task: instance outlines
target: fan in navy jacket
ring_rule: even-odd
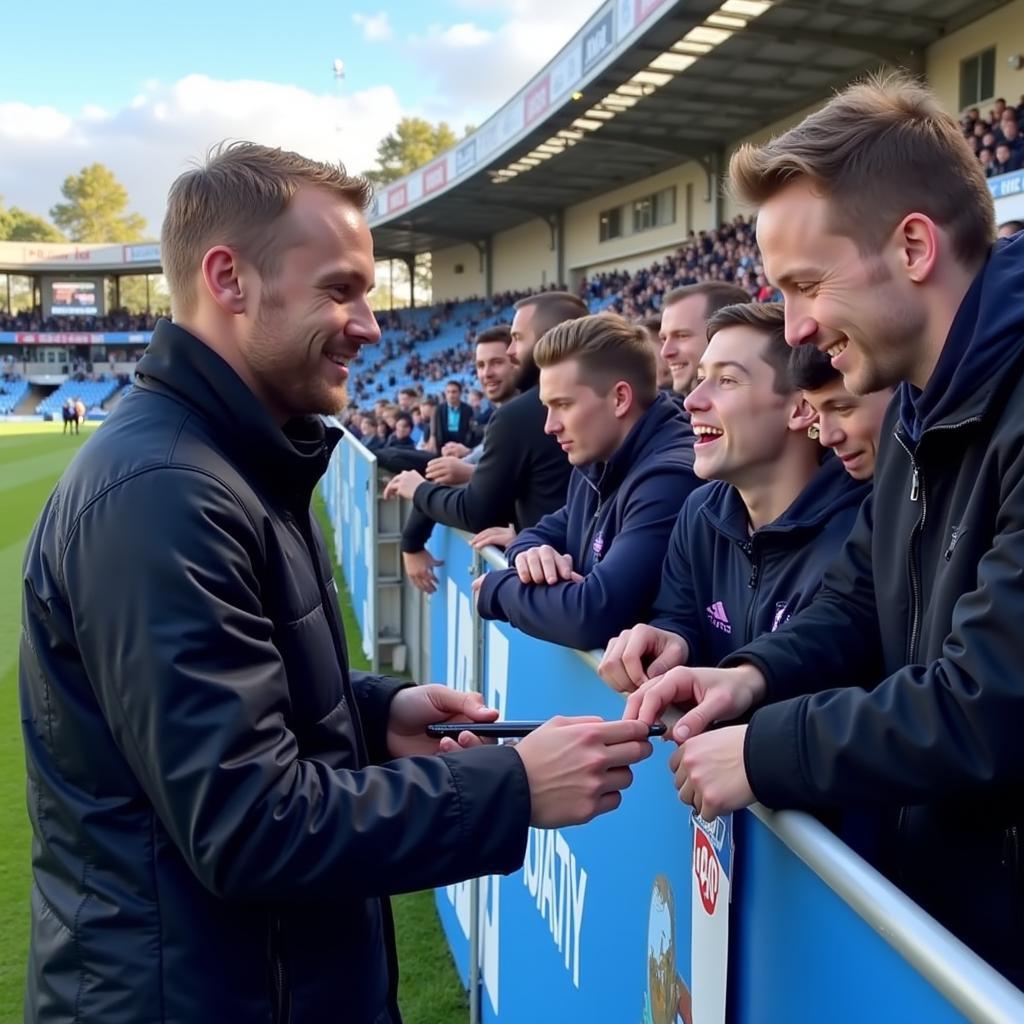
[[[784,332],[784,313],[781,304],[739,304],[719,310],[708,322],[709,345],[701,359],[696,387],[685,400],[696,436],[695,473],[711,482],[690,494],[674,527],[651,623],[626,630],[609,645],[599,671],[614,688],[627,692],[679,665],[713,665],[752,638],[776,629],[814,597],[825,569],[845,542],[868,487],[847,475],[840,460],[828,456],[822,465],[820,448],[808,434],[816,416],[794,384]]]
[[[616,315],[602,314],[566,322],[543,335],[533,353],[540,370],[540,398],[547,410],[545,432],[557,440],[573,465],[566,505],[521,533],[507,551],[510,569],[486,574],[477,580],[479,610],[483,618],[504,620],[538,638],[578,648],[597,647],[648,611],[656,593],[662,560],[682,500],[699,483],[693,473],[693,436],[677,405],[657,391],[655,353],[642,327],[632,326]]]

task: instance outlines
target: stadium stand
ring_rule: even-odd
[[[64,383],[37,405],[36,413],[40,415],[59,413],[64,402],[70,398],[82,400],[88,412],[100,407],[118,390],[118,382],[110,377],[92,381],[88,380],[83,381],[69,380]]]
[[[23,380],[5,380],[0,382],[0,415],[8,415],[12,413],[28,392],[30,386],[28,382]]]

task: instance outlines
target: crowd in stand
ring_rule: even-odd
[[[1024,94],[1016,107],[1008,105],[1003,97],[996,99],[993,107],[983,119],[979,107],[970,108],[961,121],[961,128],[971,149],[982,163],[987,177],[992,177],[1024,168],[1024,138],[1020,129],[1024,121]]]
[[[64,316],[44,316],[39,306],[32,310],[9,314],[0,313],[0,331],[29,332],[145,332],[153,330],[159,317],[169,315],[163,312],[133,313],[125,309],[117,309],[101,316],[68,315]]]

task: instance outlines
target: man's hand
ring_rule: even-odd
[[[689,653],[686,641],[675,633],[644,624],[640,624],[630,629],[625,630],[610,642],[598,668],[599,675],[614,689],[623,693],[632,693],[653,677],[659,676],[687,661]]]
[[[460,460],[470,453],[471,449],[457,442],[448,442],[441,448],[441,456],[452,457]]]
[[[647,727],[638,722],[608,722],[595,718],[575,718],[555,717],[521,741],[515,748],[523,762],[529,782],[531,801],[531,824],[537,827],[550,828],[585,823],[597,815],[617,808],[622,800],[621,792],[632,783],[632,773],[629,766],[650,756],[652,748],[647,738]]]
[[[471,588],[473,599],[474,609],[478,611],[479,605],[479,596],[482,588],[486,573],[482,573],[474,579]]]
[[[742,725],[714,730],[704,735],[692,737],[673,752],[669,762],[681,802],[692,806],[705,820],[711,821],[718,816],[747,806],[755,801],[745,770],[743,754],[747,725]]]
[[[565,581],[582,582],[585,577],[573,571],[573,560],[571,555],[560,553],[550,545],[542,545],[523,552],[516,556],[515,567],[521,582],[525,584],[550,585]]]
[[[430,684],[406,688],[398,691],[391,704],[387,733],[387,747],[393,757],[436,754],[441,750],[440,741],[426,735],[425,727],[430,724],[454,720],[460,721],[491,722],[498,718],[498,710],[484,706],[482,694],[459,692],[437,684]]]
[[[691,738],[704,732],[717,721],[728,721],[737,718],[764,697],[766,686],[763,674],[750,663],[727,669],[678,667],[651,679],[628,697],[623,717],[650,725],[657,721],[672,704],[682,705],[686,712],[673,727],[672,736],[679,743],[692,742]]]
[[[426,482],[423,476],[414,470],[407,470],[398,474],[390,480],[384,491],[383,497],[387,499],[399,497],[411,500],[415,492],[420,485]]]
[[[443,456],[430,461],[426,468],[426,476],[429,481],[434,483],[453,486],[466,484],[472,478],[475,467],[455,457]]]
[[[402,558],[404,570],[409,580],[416,588],[429,595],[435,593],[437,588],[437,579],[433,569],[444,564],[442,560],[436,560],[429,551],[425,549],[419,552],[413,553],[402,552]]]
[[[470,543],[474,550],[481,550],[485,547],[492,546],[507,548],[515,539],[517,535],[516,530],[511,526],[503,527],[494,525],[478,533],[471,539]]]

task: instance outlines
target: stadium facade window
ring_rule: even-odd
[[[632,204],[633,221],[632,227],[634,234],[657,227],[668,226],[676,222],[676,188],[672,186],[653,194],[636,199]]]
[[[602,212],[599,216],[599,240],[602,242],[622,236],[622,207],[617,207]]]
[[[996,51],[994,46],[961,61],[960,66],[960,108],[964,109],[995,97],[995,63]]]

